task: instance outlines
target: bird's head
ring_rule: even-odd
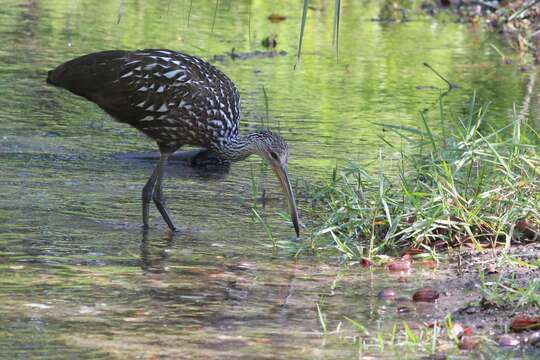
[[[269,131],[260,131],[252,135],[252,144],[254,148],[254,152],[263,158],[272,168],[277,176],[281,186],[287,198],[291,217],[297,236],[299,236],[299,219],[294,192],[293,192],[288,175],[288,147],[286,142],[279,134]]]

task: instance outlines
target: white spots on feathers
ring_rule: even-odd
[[[239,106],[239,95],[232,82],[222,73],[203,60],[183,54],[165,50],[148,50],[143,52],[136,52],[131,56],[126,58],[118,78],[122,92],[127,87],[132,93],[132,109],[140,112],[139,128],[144,127],[144,131],[159,142],[165,144],[170,142],[176,144],[209,145],[213,144],[217,147],[229,138],[238,136]]]
[[[158,66],[158,64],[154,63],[146,65],[141,69],[144,71],[150,71],[154,69]]]
[[[168,111],[169,110],[166,104],[162,104],[158,109],[156,105],[153,104],[151,105],[145,109],[145,111],[149,111],[162,112],[163,113]],[[138,105],[142,104],[141,103],[137,105],[137,107],[142,107]],[[144,102],[142,103],[143,105],[144,103]]]
[[[168,78],[168,79],[172,79],[176,77],[176,75],[184,71],[181,69],[177,69],[179,70],[174,70],[164,73],[164,76]]]
[[[223,122],[220,120],[212,120],[207,123],[212,127],[218,128],[222,128],[223,126]]]

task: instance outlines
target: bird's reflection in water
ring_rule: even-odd
[[[211,152],[205,149],[193,149],[185,151],[177,151],[168,158],[167,174],[172,177],[179,178],[187,178],[222,179],[226,177],[230,170],[231,162],[226,160],[221,159]],[[141,153],[132,153],[118,154],[114,156],[116,159],[142,166],[154,167],[156,162],[160,156],[160,152],[145,152]]]
[[[197,295],[203,297],[207,296],[220,298],[232,307],[242,306],[255,299],[268,302],[272,305],[270,312],[260,316],[270,318],[286,327],[295,305],[291,308],[290,303],[293,296],[298,273],[298,265],[295,259],[276,268],[264,266],[270,264],[246,262],[241,255],[232,259],[223,258],[222,263],[205,263],[184,269],[186,276],[199,276],[201,281],[208,286],[202,293]],[[178,237],[183,238],[178,241],[186,240],[186,236],[182,236],[176,233],[168,232],[161,239],[155,236],[151,236],[152,230],[142,231],[142,240],[140,246],[140,265],[144,274],[162,274],[167,272],[169,262],[173,263],[181,259],[170,258]],[[259,275],[270,272],[275,275],[263,281],[267,277]]]
[[[152,245],[149,239],[149,230],[143,230],[142,235],[142,239],[140,247],[141,255],[140,254],[141,262],[141,267],[144,273],[162,273],[167,271],[167,263],[169,259],[171,250],[175,242],[175,234],[171,232],[166,232],[165,243],[158,244],[154,243]]]
[[[230,169],[231,162],[222,160],[209,151],[204,149],[193,149],[185,151],[179,151],[170,156],[167,170],[168,174],[174,177],[185,178],[192,178],[221,179],[226,177]],[[166,264],[169,258],[169,254],[175,242],[175,234],[171,232],[167,232],[165,239],[165,244],[152,244],[149,238],[149,230],[144,230],[142,234],[141,248],[141,264],[142,270],[146,273],[162,273],[166,271]],[[146,152],[142,153],[135,153],[119,154],[114,157],[120,160],[144,166],[154,167],[155,162],[160,156],[159,152]]]

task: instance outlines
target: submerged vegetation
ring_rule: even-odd
[[[540,138],[537,132],[517,117],[508,125],[499,129],[490,128],[487,121],[489,105],[477,106],[474,96],[466,115],[458,117],[455,122],[449,122],[441,102],[439,120],[434,122],[422,113],[423,129],[384,125],[385,129],[400,136],[401,145],[381,139],[398,154],[397,158],[388,159],[381,151],[379,171],[373,175],[357,164],[350,164],[341,169],[335,168],[330,180],[311,189],[311,200],[325,211],[319,211],[320,228],[313,238],[312,246],[318,249],[328,247],[328,241],[350,260],[396,250],[412,248],[434,250],[446,247],[466,246],[480,249],[486,247],[537,240],[540,214]]]

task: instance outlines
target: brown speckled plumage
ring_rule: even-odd
[[[66,62],[48,73],[47,83],[64,88],[97,104],[115,119],[138,129],[156,141],[162,154],[161,159],[143,190],[143,224],[148,228],[148,204],[152,199],[170,228],[176,230],[165,206],[161,188],[161,182],[168,155],[185,145],[200,146],[218,154],[223,159],[240,160],[257,153],[273,166],[289,199],[293,221],[297,235],[299,230],[294,195],[288,183],[287,171],[288,151],[286,142],[279,135],[269,131],[262,131],[250,134],[244,137],[239,135],[240,101],[238,90],[227,76],[213,66],[197,57],[165,49],[148,49],[135,51],[112,50],[85,55]]]

